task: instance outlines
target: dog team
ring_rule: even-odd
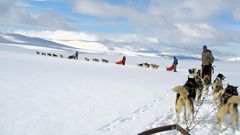
[[[219,73],[214,80],[212,86],[211,84],[210,77],[206,74],[202,79],[201,74],[201,70],[191,69],[189,69],[189,73],[188,78],[184,85],[177,86],[172,89],[173,91],[177,93],[176,98],[175,106],[176,114],[176,123],[179,123],[180,115],[183,109],[184,114],[183,114],[185,122],[187,123],[189,121],[194,122],[194,111],[195,113],[194,103],[198,103],[200,102],[204,103],[203,99],[201,102],[202,93],[204,90],[206,95],[208,95],[210,85],[212,88],[213,99],[212,99],[217,107],[217,126],[219,130],[221,130],[223,121],[226,116],[226,115],[230,115],[230,125],[234,124],[237,130],[238,128],[239,130],[238,124],[238,120],[239,116],[238,111],[238,105],[240,102],[240,96],[238,96],[238,94],[237,87],[228,84],[225,88],[222,83],[225,78],[224,74]]]
[[[52,53],[48,53],[36,51],[36,54],[41,55],[45,55],[49,56],[58,57],[64,58],[62,54],[59,54],[59,56],[56,54]],[[69,59],[73,59],[78,60],[78,52],[77,50],[74,54],[67,57]],[[126,58],[125,55],[121,61],[121,63],[117,62],[115,63],[118,64],[125,65]],[[105,59],[101,59],[102,62],[105,63],[109,63],[109,60]],[[101,61],[100,60],[96,58],[92,58],[92,61],[97,62]],[[90,61],[90,58],[85,57],[84,60],[86,61]]]

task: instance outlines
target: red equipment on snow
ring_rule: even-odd
[[[174,69],[174,65],[170,65],[172,66],[166,68],[168,72],[169,71],[172,71]]]
[[[117,62],[116,63],[116,64],[125,65],[126,59],[125,55],[122,59],[123,60],[121,60]]]

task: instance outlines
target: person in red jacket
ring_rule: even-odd
[[[125,55],[122,59],[123,60],[121,60],[117,62],[116,63],[116,64],[125,65],[126,59]]]
[[[169,71],[172,71],[173,69],[173,72],[177,72],[176,69],[176,68],[178,64],[178,60],[175,56],[174,59],[174,60],[172,65],[166,68],[168,72]]]

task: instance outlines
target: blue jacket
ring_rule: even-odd
[[[176,58],[174,58],[173,65],[177,65],[178,63],[178,59]]]

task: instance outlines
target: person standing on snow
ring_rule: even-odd
[[[212,71],[212,65],[214,61],[214,58],[211,51],[207,49],[207,46],[205,45],[203,45],[202,60],[202,77],[203,79],[205,75],[209,75],[210,79],[210,83],[211,83]]]
[[[177,72],[178,59],[174,56],[173,66],[174,70],[173,72]]]
[[[74,56],[76,57],[74,58],[78,60],[78,51],[76,51]]]
[[[169,71],[177,72],[178,59],[174,56],[174,59],[172,65],[168,67],[166,67],[166,70]]]
[[[122,64],[125,65],[126,59],[125,55],[122,60]]]

